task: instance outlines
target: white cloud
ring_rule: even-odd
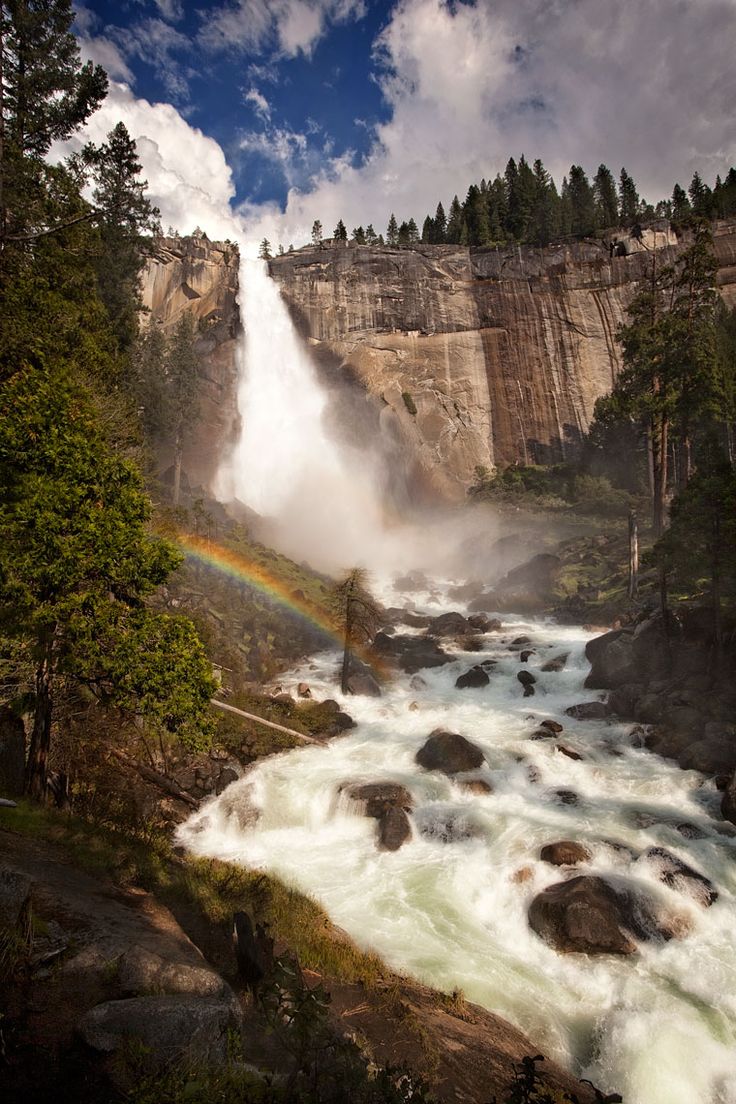
[[[284,57],[293,57],[300,53],[309,56],[329,25],[363,17],[366,11],[364,0],[236,0],[217,9],[201,13],[204,21],[199,37],[202,45],[211,50],[225,52],[239,50],[253,52],[270,48],[277,49]]]
[[[439,0],[399,0],[377,44],[378,80],[390,110],[390,120],[376,129],[374,145],[363,165],[356,168],[346,156],[325,164],[308,189],[291,192],[285,214],[280,217],[272,208],[242,207],[255,235],[269,228],[271,237],[304,242],[315,217],[330,227],[342,216],[348,227],[373,221],[378,232],[393,207],[399,220],[413,216],[418,220],[473,182],[502,170],[509,155],[540,156],[559,181],[572,162],[581,162],[591,174],[603,160],[617,173],[624,164],[648,198],[667,196],[676,178],[686,185],[696,167],[710,180],[736,160],[736,71],[731,61],[736,32],[736,6],[732,0],[700,0],[696,5],[674,0],[618,0],[483,0],[451,7]]]
[[[271,111],[270,106],[264,95],[255,87],[251,87],[244,97],[245,101],[252,103],[257,114],[265,122],[270,121]]]
[[[175,98],[186,101],[189,95],[188,84],[188,71],[181,61],[190,51],[191,43],[188,37],[163,20],[156,18],[149,18],[124,28],[115,28],[115,39],[127,57],[136,56],[156,69],[168,92]]]
[[[183,6],[180,0],[155,0],[156,5],[162,17],[169,22],[178,22],[183,16]]]
[[[149,198],[161,211],[161,220],[165,229],[170,225],[183,234],[191,233],[198,224],[213,238],[238,238],[242,227],[230,208],[234,193],[231,170],[218,143],[187,123],[172,105],[137,99],[126,85],[113,84],[105,102],[77,134],[72,142],[57,146],[53,154],[63,156],[86,141],[102,142],[118,121],[122,121],[137,144],[138,153],[148,185]]]
[[[88,37],[80,34],[78,41],[82,58],[86,61],[91,60],[103,67],[111,79],[132,82],[133,75],[125,59],[118,46],[109,39],[103,36],[96,36]]]

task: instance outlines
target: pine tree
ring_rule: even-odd
[[[259,252],[259,259],[268,260],[272,258],[270,241],[265,237],[260,243]]]
[[[146,195],[147,181],[140,179],[141,165],[137,157],[136,144],[121,121],[107,136],[107,142],[97,148],[87,145],[83,155],[85,162],[91,166],[94,186],[92,195],[96,210],[95,218],[100,231],[101,247],[96,263],[99,293],[107,309],[120,347],[126,349],[132,345],[138,330],[138,314],[141,308],[140,277],[144,263],[143,249],[146,235],[160,232],[159,214]]]
[[[366,243],[371,246],[378,244],[378,238],[371,223],[369,224],[366,229],[365,233]]]
[[[621,168],[619,184],[619,199],[620,221],[623,226],[630,226],[636,223],[641,216],[641,202],[634,181],[628,173],[625,168]]]
[[[450,212],[447,224],[446,239],[447,243],[452,244],[460,244],[464,222],[463,212],[457,195],[455,195],[450,206]]]
[[[422,231],[421,240],[423,244],[430,244],[434,243],[435,235],[435,226],[434,221],[428,214],[424,221]]]
[[[386,241],[389,246],[397,246],[399,239],[399,231],[397,222],[394,214],[392,211],[388,224],[386,236]]]
[[[0,70],[2,85],[0,100],[0,258],[7,244],[23,245],[81,216],[74,209],[67,211],[57,205],[48,210],[44,200],[54,174],[44,161],[53,141],[67,139],[101,103],[107,92],[107,76],[102,68],[91,63],[81,64],[78,43],[71,30],[74,17],[70,0],[15,0],[0,6]]]
[[[407,222],[403,221],[398,228],[397,237],[397,244],[400,246],[405,246],[409,244],[409,226]]]
[[[586,174],[581,165],[572,165],[570,171],[568,181],[568,195],[570,207],[571,225],[571,233],[579,237],[587,236],[595,232],[596,227],[594,195]]]
[[[689,189],[689,194],[693,213],[698,217],[708,218],[711,217],[712,200],[712,194],[710,189],[702,180],[699,173],[695,171]]]
[[[681,221],[689,216],[692,212],[692,208],[687,194],[677,182],[674,186],[672,194],[672,218],[677,221]]]
[[[408,237],[408,244],[412,245],[419,243],[420,237],[417,225],[414,219],[410,218],[407,225]]]
[[[597,170],[593,185],[596,213],[596,221],[598,226],[605,229],[610,229],[619,225],[619,209],[615,182],[611,171],[605,164],[601,164]]]
[[[545,169],[541,161],[537,158],[533,167],[535,185],[534,202],[528,239],[537,245],[545,246],[560,233],[559,212],[559,198],[553,181]]]
[[[341,690],[344,695],[350,692],[349,683],[351,663],[356,646],[369,642],[375,634],[380,622],[378,607],[368,592],[366,572],[359,568],[352,568],[334,589],[333,598],[336,620],[343,630],[344,642],[341,678]]]
[[[439,201],[434,218],[434,235],[433,242],[437,244],[442,244],[446,241],[447,221],[442,203]]]
[[[348,239],[347,230],[342,219],[340,219],[334,231],[333,237],[336,242],[347,242]]]
[[[486,199],[476,185],[470,185],[463,208],[464,223],[467,229],[467,243],[473,245],[487,245],[490,240],[490,226],[488,216],[488,211]]]
[[[317,246],[321,243],[323,236],[323,229],[321,221],[317,219],[313,223],[311,234],[311,242],[313,246]]]
[[[352,234],[352,240],[357,244],[362,245],[366,245],[366,235],[364,230],[362,226],[353,229]]]

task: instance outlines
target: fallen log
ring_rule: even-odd
[[[246,719],[278,731],[285,733],[302,741],[318,745],[322,745],[323,741],[258,716],[244,711],[240,709],[215,699],[211,699],[210,704],[219,709],[233,713]]]

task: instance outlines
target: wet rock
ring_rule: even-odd
[[[522,671],[517,673],[517,678],[524,688],[524,697],[528,697],[533,696],[535,692],[534,687],[536,680],[534,676],[528,671]]]
[[[553,738],[553,733],[549,729],[543,728],[539,728],[532,733],[530,737],[531,741],[539,741]]]
[[[490,670],[494,669],[497,665],[497,660],[492,659],[488,659],[481,662],[480,666],[486,670]]]
[[[528,662],[530,657],[535,654],[533,649],[522,650],[519,656],[520,662],[524,663]]]
[[[419,711],[419,704],[415,701],[411,701],[408,707],[409,711],[410,711],[414,712]]]
[[[353,659],[350,673],[347,680],[347,689],[349,694],[362,696],[381,697],[381,687],[368,666]]]
[[[629,901],[606,881],[598,876],[579,876],[567,881],[552,885],[536,896],[530,905],[528,917],[531,929],[555,949],[563,953],[609,954],[628,955],[636,952],[636,945],[628,932],[637,927]]]
[[[638,862],[643,862],[652,868],[661,882],[674,890],[688,895],[704,907],[710,907],[719,897],[718,891],[710,880],[662,847],[649,847],[640,857]]]
[[[391,807],[386,810],[379,820],[378,827],[378,846],[380,850],[395,851],[411,838],[411,827],[409,819],[403,808],[397,807]]]
[[[462,636],[473,631],[472,627],[464,616],[457,612],[449,612],[431,619],[427,627],[428,634],[432,636],[449,637]]]
[[[563,731],[564,727],[561,723],[552,719],[546,719],[540,722],[540,728],[544,728],[555,734]]]
[[[234,769],[227,767],[220,771],[220,772],[215,785],[215,793],[219,795],[232,783],[238,780],[238,774]]]
[[[569,652],[567,653],[563,653],[546,662],[541,668],[542,673],[560,672],[564,669],[569,658]]]
[[[381,818],[390,808],[399,808],[408,812],[414,808],[414,802],[412,796],[406,787],[399,783],[391,782],[377,782],[364,784],[348,784],[341,786],[340,790],[346,792],[352,801],[362,805],[364,815],[375,818]]]
[[[511,881],[516,884],[523,884],[533,879],[533,870],[530,866],[525,866],[520,868],[511,875]]]
[[[224,1065],[228,1059],[229,1037],[241,1027],[242,1014],[235,1000],[206,998],[188,995],[138,997],[106,1002],[95,1007],[85,1014],[78,1023],[77,1029],[84,1042],[93,1049],[103,1053],[123,1052],[133,1038],[140,1045],[147,1067],[154,1071],[184,1059],[211,1065]]]
[[[579,804],[579,796],[575,791],[563,788],[553,791],[556,798],[559,802],[566,805],[575,806]]]
[[[721,803],[721,814],[724,820],[728,821],[732,824],[736,825],[736,773],[730,779],[723,791]]]
[[[577,761],[582,761],[583,757],[582,755],[562,744],[555,745],[555,750],[572,760]]]
[[[518,647],[532,643],[531,638],[526,635],[521,635],[511,640],[511,647]]]
[[[300,698],[304,698],[308,699],[312,697],[311,689],[308,684],[304,682],[300,682],[297,687],[297,693]]]
[[[578,720],[600,720],[605,718],[608,714],[607,707],[605,703],[598,701],[577,704],[564,710],[566,715]]]
[[[479,838],[483,834],[480,828],[470,822],[466,814],[462,811],[454,811],[437,814],[428,813],[422,820],[420,826],[420,832],[423,837],[445,843],[453,843],[465,841],[472,838]]]
[[[463,639],[462,647],[465,652],[480,652],[485,649],[485,645],[482,639],[478,637],[472,637]]]
[[[458,689],[473,688],[480,688],[488,685],[490,681],[489,676],[482,666],[476,665],[457,678],[455,685]]]
[[[436,728],[414,758],[418,764],[428,770],[437,770],[449,775],[477,769],[484,764],[485,758],[480,748],[461,735]]]
[[[479,596],[483,591],[483,583],[477,580],[470,580],[465,583],[453,586],[448,589],[447,593],[450,598],[463,602]]]
[[[555,866],[570,866],[589,861],[592,853],[583,845],[575,841],[563,840],[542,847],[540,854],[541,860]]]
[[[457,779],[457,785],[471,793],[481,796],[492,794],[494,792],[493,787],[489,782],[484,779]]]
[[[683,822],[675,825],[675,830],[685,838],[688,839],[700,839],[707,838],[707,833],[702,830],[690,822]]]
[[[657,678],[667,677],[671,662],[662,615],[657,613],[635,626],[615,630],[589,641],[586,645],[586,656],[591,663],[592,669],[585,682],[586,687],[598,689],[613,689],[628,683],[642,682],[647,685]]]
[[[499,631],[502,627],[501,622],[497,619],[491,619],[484,613],[478,613],[470,615],[467,619],[468,625],[477,632],[486,633],[494,631]]]
[[[557,556],[547,553],[541,553],[509,571],[506,576],[496,584],[493,594],[496,609],[529,612],[538,612],[550,606],[555,600],[554,588],[561,569],[561,561]]]
[[[370,649],[383,659],[387,659],[407,673],[416,673],[419,669],[441,666],[451,662],[453,657],[448,655],[435,641],[425,636],[402,635],[388,636],[384,633],[377,633]]]
[[[426,680],[420,675],[414,674],[410,680],[409,685],[411,689],[416,690],[420,690],[426,688],[427,684]]]

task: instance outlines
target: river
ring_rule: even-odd
[[[306,680],[316,698],[335,698],[357,720],[357,727],[324,747],[302,748],[262,762],[192,816],[179,836],[192,851],[266,870],[316,899],[361,947],[377,951],[390,966],[443,990],[461,989],[465,996],[512,1021],[553,1057],[608,1091],[622,1092],[626,1104],[736,1104],[736,843],[718,817],[719,796],[713,783],[635,746],[630,724],[570,719],[564,709],[597,696],[586,689],[585,630],[504,615],[504,630],[484,635],[482,652],[468,654],[455,644],[452,664],[421,672],[421,680],[399,673],[378,698],[341,697],[336,686],[337,652],[318,654],[280,681],[286,689]],[[578,873],[601,875],[615,885],[638,887],[685,921],[691,932],[679,940],[640,943],[637,954],[624,957],[557,953],[533,932],[526,921],[529,903],[544,887]],[[396,853],[378,851],[375,821],[360,815],[339,792],[342,783],[384,781],[402,782],[413,795],[412,838]],[[479,772],[494,788],[489,795],[472,794],[441,773],[424,771],[413,758],[434,728],[459,732],[482,748],[488,765]],[[655,867],[609,845],[612,840],[640,853],[660,845],[707,876],[718,887],[719,900],[709,909],[658,881]],[[382,601],[431,613],[464,609],[439,583],[426,593],[400,595],[386,585],[379,589]],[[541,846],[562,839],[581,841],[591,852],[591,860],[573,869],[560,869],[539,860]],[[534,650],[525,666],[537,679],[535,696],[526,699],[516,675],[522,667],[513,639],[527,634]],[[456,677],[483,660],[496,660],[487,688],[458,690]],[[565,725],[558,741],[529,738],[544,717]],[[244,831],[233,811],[240,804],[259,809],[257,822]],[[541,673],[541,664],[565,651],[570,655],[563,672]],[[578,804],[563,804],[555,790],[574,790]],[[575,761],[555,749],[559,742],[582,757]],[[448,821],[459,839],[445,842]]]

